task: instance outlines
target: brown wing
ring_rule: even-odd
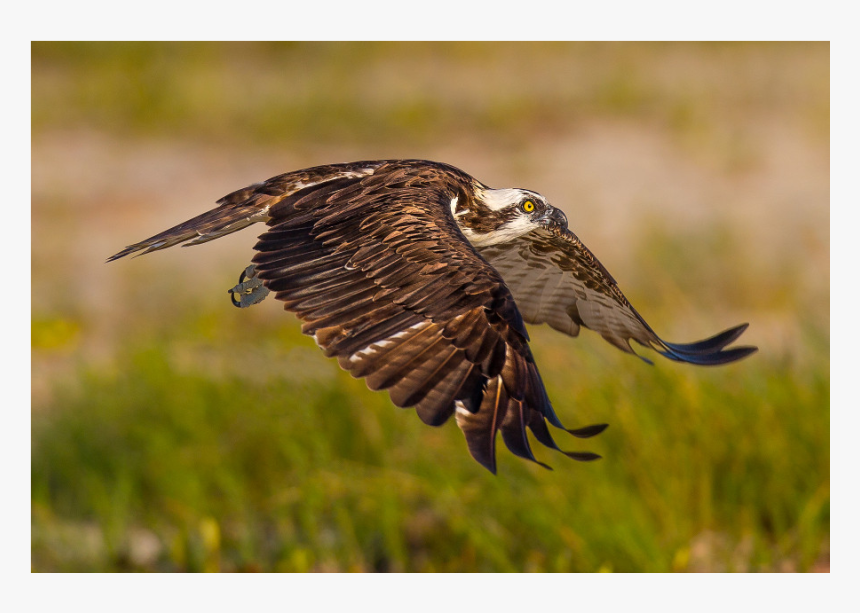
[[[539,440],[555,449],[544,419],[559,427],[527,343],[527,334],[513,298],[498,273],[483,260],[458,230],[450,212],[450,200],[460,194],[462,177],[450,168],[394,161],[361,178],[347,178],[300,190],[270,207],[267,232],[260,236],[253,262],[264,285],[304,322],[303,332],[313,336],[320,347],[355,377],[364,377],[372,390],[386,389],[397,407],[415,407],[420,418],[430,425],[442,425],[455,411],[473,457],[495,473],[494,440],[499,429],[507,446],[519,456],[534,460],[525,432],[528,426]],[[579,436],[591,436],[603,428],[574,431]],[[578,459],[594,459],[594,454],[569,454]]]
[[[525,321],[534,324],[547,323],[553,328],[571,336],[577,336],[581,325],[594,330],[610,343],[627,352],[634,353],[629,343],[631,339],[673,360],[702,365],[716,365],[735,361],[757,350],[753,346],[724,349],[746,329],[747,323],[737,326],[705,340],[689,344],[668,343],[659,338],[631,305],[606,269],[573,233],[561,226],[551,226],[545,229],[536,230],[514,241],[479,249],[480,253],[502,276],[513,295]]]
[[[183,243],[183,247],[204,243],[237,231],[256,223],[266,221],[271,207],[297,191],[313,187],[320,188],[333,181],[353,179],[370,174],[381,165],[382,160],[320,166],[278,175],[265,181],[233,192],[218,200],[217,207],[145,240],[127,247],[109,258],[109,262],[134,253],[142,255]]]

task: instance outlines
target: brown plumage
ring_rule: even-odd
[[[524,190],[493,190],[452,166],[417,160],[391,160],[323,166],[281,175],[223,197],[217,208],[119,252],[110,261],[137,252],[147,253],[181,243],[197,245],[261,221],[269,227],[258,239],[252,264],[232,291],[236,306],[249,306],[271,292],[304,322],[301,329],[353,376],[365,378],[370,390],[387,390],[395,406],[414,407],[425,424],[440,425],[454,414],[474,458],[495,473],[495,438],[498,431],[513,454],[535,461],[526,432],[528,428],[542,444],[557,449],[545,421],[562,428],[548,398],[530,350],[524,322],[543,323],[574,337],[582,325],[596,330],[611,343],[630,353],[630,338],[672,359],[698,364],[723,364],[754,352],[750,347],[723,349],[747,327],[742,325],[699,343],[678,346],[659,339],[623,296],[612,277],[567,227],[566,217],[538,194]],[[582,439],[600,433],[605,424],[567,431]],[[585,452],[563,452],[577,460],[592,460],[599,456]]]

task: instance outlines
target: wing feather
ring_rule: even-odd
[[[464,433],[468,448],[473,458],[493,473],[496,474],[495,439],[508,405],[508,398],[503,384],[500,377],[496,377],[490,380],[478,411],[473,413],[467,410],[464,406],[458,405],[456,411],[456,420],[458,425]]]
[[[303,322],[302,332],[313,336],[320,348],[354,376],[364,378],[371,389],[386,389],[396,406],[414,407],[422,421],[439,426],[455,413],[472,456],[491,471],[496,471],[495,441],[498,430],[513,453],[534,460],[525,430],[532,430],[537,440],[555,449],[546,421],[560,427],[530,351],[523,318],[505,281],[517,290],[539,297],[523,300],[526,321],[545,321],[570,334],[613,311],[619,296],[579,296],[587,302],[569,301],[570,280],[559,274],[553,254],[568,248],[556,235],[516,247],[533,251],[542,257],[503,258],[489,264],[465,238],[454,219],[450,204],[455,201],[465,207],[478,182],[451,166],[418,160],[361,162],[322,166],[280,175],[224,196],[215,208],[123,250],[110,258],[147,253],[179,244],[198,245],[261,221],[269,226],[255,246],[256,278]],[[698,343],[661,345],[671,359],[711,363],[736,356],[744,348],[723,350],[742,330],[737,329]],[[623,311],[620,322],[635,326],[636,318]],[[570,431],[577,436],[591,435],[596,429]],[[562,452],[580,460],[590,454]],[[611,337],[624,335],[610,326]]]
[[[462,236],[450,211],[450,200],[463,192],[465,177],[443,171],[448,181],[439,182],[439,167],[427,174],[427,166],[394,163],[381,165],[373,174],[329,182],[318,188],[308,187],[282,198],[268,208],[268,230],[259,237],[253,262],[264,285],[304,322],[302,331],[313,336],[323,350],[354,376],[364,378],[370,390],[387,390],[395,406],[414,407],[425,424],[442,425],[459,408],[471,417],[457,417],[472,455],[491,471],[495,471],[494,433],[502,428],[507,447],[534,460],[525,432],[529,422],[546,419],[559,426],[529,348],[523,319],[502,278]]]
[[[518,401],[514,400],[506,413],[500,429],[502,433],[502,437],[505,444],[510,451],[519,457],[529,460],[538,464],[545,468],[549,469],[550,467],[536,459],[531,449],[526,432],[526,423],[525,414],[530,411],[524,406],[522,401]]]
[[[561,225],[553,225],[531,232],[510,242],[482,248],[478,251],[505,279],[526,322],[536,324],[547,323],[553,328],[571,336],[578,336],[580,325],[595,330],[608,342],[625,352],[634,353],[629,340],[653,349],[672,360],[700,365],[717,365],[736,361],[756,351],[756,347],[738,347],[726,349],[727,345],[736,340],[748,325],[742,324],[702,341],[688,344],[669,343],[658,337],[625,297],[608,271],[574,234]]]
[[[356,178],[373,173],[383,162],[375,161],[321,166],[283,174],[273,177],[262,183],[252,185],[224,196],[217,202],[219,206],[143,241],[129,246],[107,259],[112,261],[134,253],[141,255],[183,243],[187,246],[200,244],[226,235],[267,219],[269,209],[283,200],[292,197],[295,201],[309,195],[313,200],[353,183]]]

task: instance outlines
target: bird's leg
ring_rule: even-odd
[[[261,280],[256,276],[256,269],[254,265],[249,265],[241,274],[239,278],[239,283],[229,290],[233,305],[240,308],[247,308],[262,301],[268,295],[269,291],[263,284]]]

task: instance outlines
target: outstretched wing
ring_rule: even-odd
[[[184,247],[201,244],[240,230],[255,223],[268,221],[268,209],[285,198],[301,190],[313,187],[322,188],[333,181],[353,179],[373,173],[383,163],[380,161],[360,162],[320,166],[282,174],[231,193],[218,200],[217,207],[138,243],[132,244],[108,258],[108,262],[136,253],[142,255],[180,244]]]
[[[688,344],[669,343],[659,338],[628,301],[611,275],[577,236],[562,226],[552,226],[536,230],[513,241],[479,249],[480,253],[502,276],[513,295],[525,321],[534,324],[547,323],[553,328],[571,336],[577,336],[581,326],[594,330],[610,343],[626,352],[634,353],[629,343],[631,339],[673,360],[701,365],[725,364],[742,358],[756,351],[755,347],[725,348],[740,336],[748,324],[742,324],[702,341]]]
[[[415,407],[420,418],[429,425],[440,425],[455,413],[473,457],[495,473],[495,435],[500,430],[511,452],[534,461],[525,430],[531,428],[538,440],[556,449],[544,420],[560,428],[527,343],[527,332],[513,299],[501,277],[476,252],[459,231],[450,211],[450,201],[460,193],[459,177],[451,171],[447,181],[440,181],[440,168],[402,162],[385,163],[373,173],[357,178],[342,178],[296,191],[267,209],[269,230],[259,237],[253,262],[264,285],[304,322],[303,332],[313,336],[320,347],[355,377],[364,377],[372,390],[387,389],[395,406]],[[572,431],[577,436],[590,436],[603,428]],[[572,454],[575,459],[595,459],[595,454]]]
[[[499,430],[512,453],[535,461],[525,432],[528,427],[539,441],[557,450],[545,422],[562,427],[552,408],[528,346],[523,321],[501,276],[478,255],[456,226],[449,206],[454,197],[466,198],[472,178],[450,166],[420,161],[376,161],[323,166],[280,175],[223,197],[216,208],[112,255],[109,261],[135,253],[148,253],[182,243],[186,246],[206,242],[261,221],[270,226],[256,244],[255,276],[304,322],[303,331],[352,375],[365,378],[371,390],[387,389],[397,407],[415,407],[420,418],[430,425],[441,425],[455,412],[472,456],[495,473],[495,437]],[[602,425],[568,431],[581,438],[591,437],[606,428]],[[595,453],[563,452],[577,460],[596,459]]]

